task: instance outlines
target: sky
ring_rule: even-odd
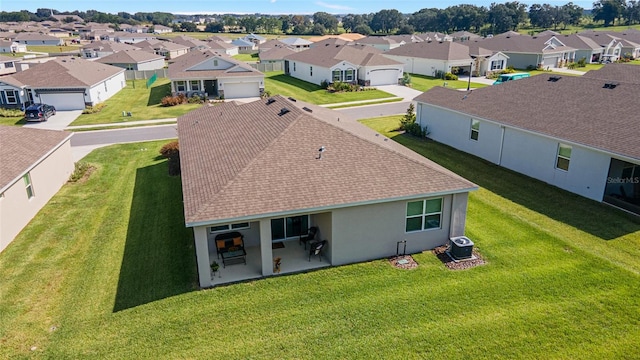
[[[475,5],[488,7],[493,2],[506,2],[499,0],[476,0],[472,1],[450,0],[400,0],[396,1],[384,0],[188,0],[184,1],[168,0],[20,0],[0,0],[0,11],[12,11],[27,10],[34,13],[38,8],[52,8],[59,11],[78,11],[95,10],[108,13],[128,12],[132,14],[138,12],[152,12],[157,11],[178,14],[216,14],[225,13],[248,14],[258,13],[267,14],[311,14],[322,11],[334,14],[360,14],[377,12],[383,9],[396,9],[403,13],[412,13],[424,8],[443,8],[464,3],[471,3]],[[528,5],[535,3],[547,3],[553,5],[564,5],[571,0],[539,0],[520,1]],[[586,9],[592,8],[593,1],[586,1],[578,0],[573,3]]]

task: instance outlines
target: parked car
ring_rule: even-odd
[[[45,104],[32,104],[25,109],[25,114],[24,116],[27,121],[45,121],[51,116],[56,114],[56,110],[54,106]]]
[[[492,84],[494,85],[513,80],[521,79],[522,78],[526,78],[530,77],[530,73],[512,73],[508,74],[504,74],[500,75],[496,81]]]

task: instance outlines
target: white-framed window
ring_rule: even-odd
[[[13,90],[5,90],[6,103],[9,104],[17,104],[18,102],[18,92]]]
[[[310,76],[313,76],[313,67],[311,66],[309,67],[310,71]]]
[[[242,222],[244,223],[240,223],[226,224],[209,227],[209,231],[210,233],[214,233],[232,230],[238,230],[249,229],[250,227],[250,223],[248,222]]]
[[[434,229],[441,229],[442,212],[443,198],[434,198],[408,202],[407,205],[405,231],[408,232],[413,232]]]
[[[354,71],[353,69],[349,69],[347,70],[346,71],[346,81],[353,81],[354,79]]]
[[[473,119],[471,120],[470,133],[470,139],[473,140],[478,141],[479,136],[480,122],[477,120]]]
[[[296,64],[294,61],[293,66],[293,70],[295,73],[296,69]]]
[[[193,80],[189,82],[191,83],[190,84],[191,90],[196,91],[200,91],[200,81],[198,80]]]
[[[24,175],[23,178],[25,185],[26,192],[29,199],[33,198],[35,195],[33,188],[33,187],[29,173],[28,173]]]
[[[213,62],[213,64],[216,68],[218,65],[218,59],[214,59]]]
[[[491,70],[499,70],[503,69],[504,60],[495,60],[491,62]]]
[[[175,85],[176,87],[176,91],[179,92],[185,92],[186,90],[186,82],[184,81],[176,81]]]
[[[341,81],[341,70],[334,70],[332,75],[333,81],[334,82]]]
[[[14,63],[12,62],[6,62],[5,65],[6,68],[12,68],[14,67]]]
[[[570,163],[572,148],[570,145],[560,143],[558,146],[556,165],[556,168],[561,170],[568,171]]]

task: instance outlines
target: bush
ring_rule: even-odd
[[[175,96],[166,96],[161,99],[162,106],[168,107],[183,104],[187,102],[187,97],[183,94],[179,94]]]
[[[104,104],[106,103],[100,103],[93,106],[88,106],[84,109],[82,113],[85,114],[92,114],[100,112],[106,105]]]
[[[89,163],[85,162],[76,162],[74,165],[74,170],[70,177],[68,181],[71,182],[76,182],[83,178],[92,167]]]
[[[406,130],[415,123],[416,120],[415,107],[413,103],[410,103],[405,115],[400,119],[400,130]]]
[[[584,57],[580,59],[579,59],[577,63],[577,66],[580,67],[586,67],[586,58]]]
[[[567,63],[567,68],[570,69],[575,69],[577,65],[576,63],[569,63],[568,65]]]
[[[337,81],[329,85],[328,84],[327,90],[333,92],[352,92],[359,91],[360,87],[354,84]]]
[[[405,86],[410,86],[412,81],[411,76],[407,73],[405,72],[401,81],[401,84]]]
[[[173,141],[166,144],[160,149],[160,153],[163,157],[168,159],[168,169],[169,175],[173,176],[180,175],[181,171],[180,168],[179,145],[179,141]]]
[[[188,98],[187,102],[190,104],[196,104],[203,103],[203,99],[199,96],[198,95],[194,95],[189,98]]]
[[[24,112],[20,109],[16,109],[0,108],[0,117],[20,117],[24,115]]]
[[[407,125],[405,129],[406,133],[407,133],[416,137],[423,138],[425,138],[429,133],[426,128],[422,128],[420,124],[416,123],[412,123],[412,124]]]
[[[448,72],[444,74],[444,80],[458,80],[458,76],[453,74],[449,72]]]
[[[262,94],[261,95],[262,98],[268,98],[272,96],[272,93],[268,90],[264,90]]]
[[[327,89],[329,86],[329,82],[327,80],[323,80],[320,85],[321,88],[323,89]]]

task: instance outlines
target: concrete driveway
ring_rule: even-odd
[[[472,77],[471,80],[471,86],[473,89],[473,84],[476,83],[481,84],[492,85],[495,81],[495,79],[487,79],[487,78],[483,76],[481,77]],[[459,75],[458,80],[461,81],[468,81],[469,77],[465,75]]]
[[[69,111],[57,111],[55,115],[51,116],[47,121],[43,122],[28,122],[24,125],[25,127],[42,129],[55,130],[63,130],[79,116],[82,114],[82,110],[71,110]]]
[[[374,86],[378,89],[392,94],[396,96],[404,99],[404,101],[410,101],[414,98],[423,93],[422,92],[405,86],[399,85],[383,85],[381,86]]]

